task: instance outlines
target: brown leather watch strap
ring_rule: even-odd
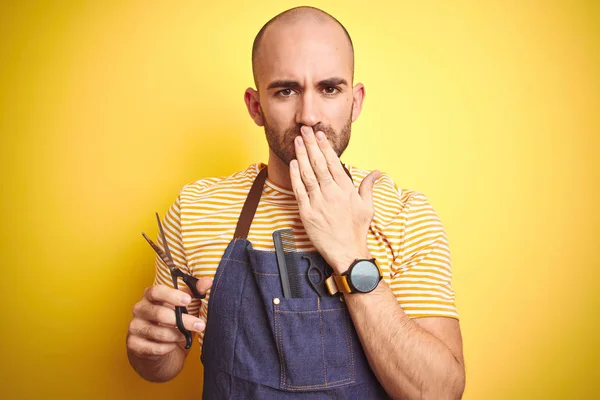
[[[351,289],[348,283],[347,276],[332,275],[326,279],[325,282],[326,287],[330,295],[334,295],[339,292],[346,293],[351,293]]]
[[[326,277],[325,284],[326,288],[329,294],[332,296],[339,292],[339,290],[334,278],[334,275],[332,275],[327,278]]]

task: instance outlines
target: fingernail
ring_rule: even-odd
[[[193,325],[193,329],[198,332],[202,332],[204,330],[205,326],[204,322],[198,321],[200,322],[195,322]]]
[[[302,137],[298,136],[296,139],[296,142],[298,146],[302,147],[303,145],[303,141]]]
[[[294,161],[293,159],[290,163],[290,165],[292,169],[297,169],[298,167],[297,162],[298,161],[294,159]]]
[[[189,304],[187,303],[191,302],[191,297],[188,295],[184,295],[180,297],[180,299],[181,303],[185,304]]]
[[[325,137],[323,133],[324,132],[319,131],[316,133],[316,137],[318,141],[322,141]]]

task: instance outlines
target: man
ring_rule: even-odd
[[[142,300],[134,306],[127,342],[130,363],[143,378],[156,382],[172,380],[181,370],[187,355],[175,323],[174,306],[187,306],[190,313],[183,320],[186,328],[199,333],[205,374],[203,398],[360,398],[456,399],[462,396],[465,381],[461,335],[452,292],[449,252],[444,230],[432,207],[421,193],[398,190],[389,176],[342,164],[339,158],[349,143],[351,125],[360,115],[365,92],[363,84],[353,84],[354,55],[351,39],[341,24],[327,13],[311,7],[298,7],[280,14],[267,23],[255,38],[252,61],[256,89],[246,89],[245,100],[250,115],[258,126],[264,126],[270,150],[268,164],[255,164],[226,178],[206,178],[185,186],[164,219],[168,243],[178,268],[199,278],[197,291],[208,294],[204,300],[192,299],[184,291],[174,289],[166,266],[157,259],[155,285],[145,290]],[[302,298],[283,297],[277,260],[273,252],[272,231],[283,228],[293,229],[302,281]],[[313,293],[305,274],[312,263],[329,276],[326,295]],[[367,275],[377,271],[374,286],[361,288]]]

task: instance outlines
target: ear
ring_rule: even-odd
[[[249,113],[251,117],[258,126],[263,126],[264,124],[263,116],[260,108],[259,95],[257,91],[251,88],[247,88],[244,95],[244,100],[246,104]]]
[[[352,122],[355,122],[361,112],[363,103],[365,96],[365,89],[363,83],[357,83],[353,88],[353,97],[352,118]]]

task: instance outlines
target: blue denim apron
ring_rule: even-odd
[[[305,278],[309,263],[303,256],[309,256],[318,268],[331,270],[318,252],[299,252],[295,254],[302,284],[303,298],[284,298],[275,252],[254,250],[247,236],[259,202],[267,175],[266,167],[256,177],[242,210],[234,238],[227,246],[214,278],[208,308],[208,316],[201,357],[204,367],[203,399],[389,399],[369,366],[345,304],[340,296],[319,297]]]

